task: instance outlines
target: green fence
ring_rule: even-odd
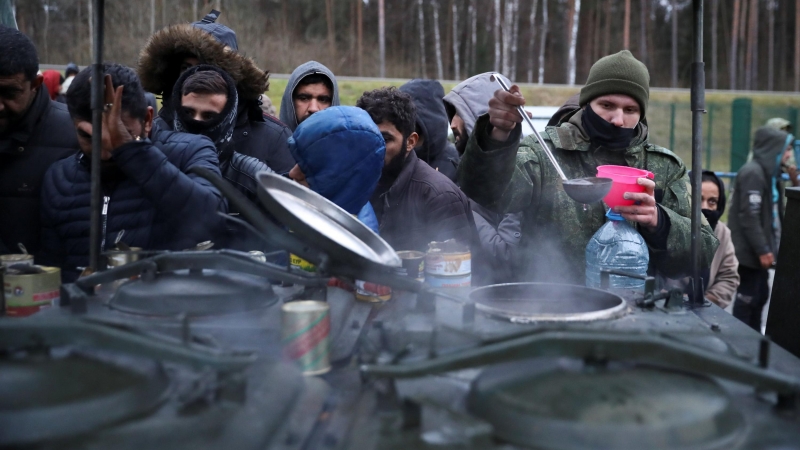
[[[736,171],[745,162],[752,144],[753,133],[769,119],[775,117],[782,117],[793,123],[794,131],[798,130],[798,108],[794,107],[753,106],[749,99],[737,99],[730,103],[706,103],[707,112],[703,119],[704,167],[717,171]],[[690,167],[691,163],[691,111],[689,102],[666,103],[660,102],[651,102],[648,106],[647,114],[649,128],[650,142],[671,149]]]

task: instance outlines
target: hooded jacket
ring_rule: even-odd
[[[241,154],[257,158],[279,173],[287,173],[294,165],[286,143],[292,132],[276,119],[264,115],[260,108],[259,98],[269,87],[268,74],[257,67],[253,60],[230,48],[206,30],[190,24],[180,24],[167,27],[154,34],[140,53],[137,71],[144,89],[162,97],[162,107],[154,124],[153,134],[160,129],[171,130],[172,100],[172,90],[181,73],[181,64],[187,56],[197,57],[201,63],[217,67],[228,73],[235,82],[239,98],[236,124],[233,135],[234,148]]]
[[[244,155],[235,151],[232,139],[234,133],[237,116],[238,95],[234,81],[228,74],[218,67],[206,65],[198,65],[187,70],[181,75],[173,89],[172,103],[177,105],[181,102],[183,86],[188,78],[201,71],[213,71],[221,75],[228,85],[228,100],[223,110],[218,118],[211,122],[198,122],[186,116],[179,108],[164,116],[170,119],[175,131],[204,135],[213,141],[216,148],[219,160],[219,167],[223,177],[253,202],[260,206],[257,196],[257,189],[258,183],[256,177],[259,171],[273,172],[266,164],[256,158]],[[240,212],[232,210],[232,214]]]
[[[586,205],[579,204],[570,198],[563,189],[559,175],[537,142],[530,135],[520,142],[521,126],[517,126],[506,142],[491,140],[488,114],[479,118],[459,168],[459,182],[471,199],[492,210],[502,213],[520,211],[524,213],[521,252],[525,258],[520,267],[525,281],[539,280],[583,284],[585,280],[585,249],[589,240],[606,221],[606,208],[602,202]],[[604,164],[620,164],[651,171],[655,174],[656,200],[659,205],[659,218],[669,222],[659,224],[669,227],[660,246],[646,239],[652,268],[668,278],[685,277],[691,258],[690,195],[686,168],[680,159],[671,151],[649,143],[647,125],[639,123],[636,135],[627,148],[616,150],[593,147],[581,124],[581,111],[577,111],[558,127],[547,127],[542,134],[569,179],[595,175],[597,166]],[[710,266],[718,242],[707,222],[703,220],[701,243],[701,262],[704,267]]]
[[[723,309],[732,303],[740,282],[738,271],[739,262],[736,256],[730,229],[722,222],[717,222],[714,231],[716,236],[720,243],[712,261],[705,293],[706,297]],[[717,210],[720,216],[724,214],[726,203],[725,185],[719,177],[711,171],[704,170],[702,175],[713,177],[719,189],[719,198]]]
[[[415,79],[401,86],[399,90],[408,94],[412,97],[416,107],[416,128],[422,139],[422,144],[415,147],[417,157],[455,182],[456,171],[460,158],[454,145],[447,140],[450,119],[449,120],[442,100],[444,96],[444,89],[438,81],[432,80]]]
[[[495,91],[501,88],[497,82],[490,79],[494,72],[489,72],[476,75],[462,82],[453,88],[443,99],[449,124],[452,120],[456,112],[464,122],[467,136],[471,135],[474,129],[475,123],[480,116],[487,113],[489,108],[488,103],[493,96]],[[499,75],[510,87],[511,83],[504,75]]]
[[[40,201],[43,178],[49,167],[55,162],[78,152],[78,144],[75,129],[65,104],[51,101],[45,87],[40,87],[34,98],[28,111],[14,129],[0,137],[0,253],[18,253],[17,243],[23,243],[30,253],[37,255],[40,242]]]
[[[148,250],[181,250],[213,238],[222,229],[223,223],[217,212],[227,212],[226,204],[221,195],[207,180],[187,173],[192,167],[202,167],[219,174],[216,153],[212,143],[206,137],[167,131],[155,133],[155,143],[148,140],[130,142],[114,150],[112,157],[121,172],[113,181],[107,177],[103,184],[102,246],[101,252],[111,248],[117,235],[124,229],[123,242]],[[72,281],[78,277],[78,267],[88,266],[91,186],[90,159],[79,152],[75,157],[66,158],[52,165],[45,176],[42,191],[42,259],[45,264],[61,267],[64,281]]]
[[[298,126],[288,143],[291,151],[311,189],[339,206],[349,213],[358,216],[364,223],[373,228],[377,228],[377,221],[370,205],[369,200],[380,178],[385,156],[385,142],[380,132],[367,112],[359,108],[345,106],[341,107],[331,107],[314,114]]]
[[[315,61],[309,61],[297,67],[292,73],[282,98],[280,109],[280,120],[288,126],[290,130],[294,131],[298,126],[296,114],[293,101],[293,95],[301,80],[306,77],[313,74],[320,74],[325,76],[330,80],[333,87],[331,107],[340,105],[338,84],[334,75],[327,67],[322,64]]]
[[[774,234],[773,219],[773,182],[780,169],[780,160],[787,143],[787,132],[764,126],[756,130],[753,147],[753,159],[744,165],[738,172],[734,184],[729,215],[729,221],[733,242],[740,265],[755,269],[761,268],[758,256],[777,252]]]

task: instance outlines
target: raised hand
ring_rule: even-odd
[[[491,135],[493,139],[505,142],[518,123],[521,123],[523,119],[517,111],[517,106],[524,106],[525,100],[521,94],[518,85],[512,85],[507,93],[503,88],[495,91],[494,96],[490,99],[488,112],[493,129]]]

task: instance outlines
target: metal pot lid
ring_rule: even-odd
[[[20,358],[11,357],[0,359],[0,430],[0,446],[30,444],[75,436],[144,414],[156,407],[165,399],[170,385],[169,379],[159,364],[149,360],[116,356],[107,358],[71,353],[63,357],[45,357],[38,355]]]
[[[629,364],[610,364],[606,366],[588,366],[577,360],[532,360],[493,366],[482,373],[474,382],[468,400],[470,412],[494,425],[496,437],[524,447],[534,446],[539,449],[592,449],[600,447],[607,449],[715,449],[732,448],[747,430],[743,416],[734,406],[727,392],[710,378],[676,371]]]
[[[150,316],[173,317],[183,313],[191,317],[219,315],[255,310],[273,305],[278,300],[270,284],[260,277],[229,271],[204,270],[198,273],[187,271],[160,273],[148,281],[144,277],[123,283],[108,302],[108,306],[113,309],[132,314]]]
[[[488,314],[508,319],[514,322],[523,323],[545,321],[571,322],[614,319],[623,315],[628,311],[626,302],[620,296],[601,290],[575,285],[548,283],[513,283],[488,286],[476,289],[470,293],[470,300],[474,301],[477,309]]]
[[[304,240],[328,253],[333,263],[349,265],[356,268],[364,268],[374,265],[393,267],[401,267],[401,260],[392,247],[365,225],[341,208],[315,192],[289,179],[278,175],[263,172],[258,174],[259,187],[258,196],[267,210],[282,223]]]

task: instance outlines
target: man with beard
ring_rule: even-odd
[[[154,133],[152,143],[149,138],[154,112],[147,105],[142,87],[134,71],[126,66],[105,64],[103,68],[105,75],[105,93],[102,134],[101,193],[103,200],[101,220],[101,252],[112,248],[117,237],[121,235],[126,244],[149,250],[181,250],[211,239],[222,229],[222,219],[217,213],[227,211],[222,195],[206,180],[188,173],[193,167],[201,167],[219,174],[216,152],[212,142],[205,137],[163,130]],[[42,192],[42,257],[46,264],[61,267],[63,281],[68,282],[76,279],[80,267],[88,266],[91,187],[90,163],[92,151],[91,68],[86,68],[76,76],[67,94],[67,103],[81,151],[77,156],[64,159],[52,165],[44,177]]]
[[[413,150],[419,138],[415,131],[416,121],[416,112],[412,97],[392,87],[366,92],[357,102],[357,106],[367,111],[383,136],[386,149],[382,174],[377,187],[370,201],[377,215],[381,236],[397,250],[410,250],[427,251],[429,242],[453,239],[464,245],[471,245],[474,239],[475,227],[468,199],[451,180],[419,159]]]
[[[237,152],[257,158],[279,173],[287,173],[295,165],[288,149],[287,141],[291,134],[291,130],[274,118],[264,114],[260,107],[259,97],[269,89],[268,73],[258,68],[253,60],[239,53],[235,33],[229,28],[216,22],[220,12],[214,10],[202,20],[189,24],[181,24],[169,26],[155,33],[140,54],[138,72],[145,90],[162,96],[162,107],[154,124],[154,129],[173,129],[175,107],[172,103],[174,86],[181,73],[193,66],[204,64],[217,67],[229,74],[236,84],[239,99],[232,142]]]
[[[36,50],[30,39],[17,30],[0,25],[0,253],[18,253],[18,243],[22,243],[30,253],[36,255],[39,249],[40,233],[40,196],[43,176],[51,164],[78,151],[78,145],[66,105],[51,101],[43,84],[42,76],[37,74],[39,62]]]
[[[619,165],[648,170],[655,174],[655,180],[639,178],[638,182],[645,192],[626,192],[624,197],[637,203],[631,206],[617,206],[615,211],[634,224],[648,246],[651,269],[670,279],[684,277],[691,266],[691,233],[689,185],[685,166],[675,154],[649,142],[647,126],[644,121],[649,95],[649,72],[628,50],[599,59],[592,67],[580,96],[580,109],[576,110],[557,127],[547,127],[542,136],[569,179],[595,176],[599,165]],[[510,92],[498,89],[489,103],[489,112],[477,120],[459,168],[459,183],[471,199],[496,212],[522,211],[524,215],[521,246],[522,266],[526,280],[559,281],[577,284],[585,283],[585,252],[588,241],[606,221],[606,209],[601,202],[585,205],[575,202],[564,191],[559,175],[534,137],[526,137],[520,144],[521,120],[517,107],[526,104],[517,86],[513,85]],[[700,235],[702,269],[709,267],[719,242],[704,219]]]
[[[435,169],[454,181],[459,160],[459,155],[454,146],[447,140],[447,129],[448,125],[447,114],[441,100],[444,95],[443,87],[437,80],[414,79],[401,86],[398,90],[409,94],[413,100],[417,111],[416,130],[419,137],[415,150],[417,157],[425,162]]]
[[[473,131],[475,123],[480,116],[487,113],[489,108],[488,103],[499,86],[497,82],[490,79],[494,72],[488,72],[476,75],[458,84],[443,99],[445,108],[455,140],[455,146],[459,155],[463,155],[469,138]],[[504,76],[498,74],[509,86],[511,82]]]
[[[280,118],[292,131],[296,130],[297,126],[313,114],[332,106],[339,106],[339,97],[338,86],[334,74],[325,66],[315,61],[309,61],[297,67],[291,75],[283,95],[280,111]]]

